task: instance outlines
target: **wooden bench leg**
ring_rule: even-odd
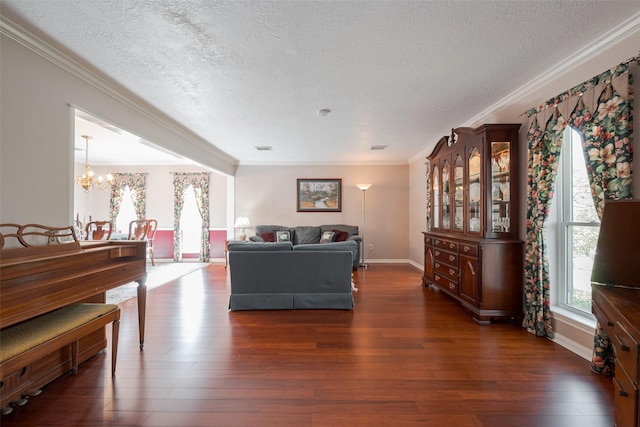
[[[77,374],[78,370],[78,368],[79,362],[78,364],[79,356],[78,358],[79,350],[79,340],[75,340],[71,345],[72,360],[72,364],[73,374]]]
[[[115,376],[117,357],[118,346],[119,332],[119,324],[120,322],[118,318],[112,322],[112,376]]]

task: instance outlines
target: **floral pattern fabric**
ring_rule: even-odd
[[[131,189],[130,190],[136,216],[138,220],[145,219],[146,215],[146,173],[113,173],[114,178],[111,184],[110,207],[110,219],[113,224],[116,224],[116,220],[119,213],[124,193],[127,186]]]
[[[631,78],[626,62],[548,101],[543,107],[529,111],[532,122],[529,128],[528,141],[529,148],[528,191],[525,255],[525,312],[523,327],[529,332],[544,336],[552,336],[549,290],[549,273],[544,234],[544,227],[553,193],[553,188],[562,141],[561,137],[566,125],[578,130],[582,138],[586,166],[596,211],[601,219],[605,201],[632,198],[632,151]],[[609,340],[598,324],[594,340],[593,371],[606,374],[613,372],[615,355]],[[553,114],[547,114],[547,107],[553,107]]]
[[[209,218],[210,214],[209,197],[209,173],[173,173],[174,193],[174,262],[180,262],[182,259],[180,224],[181,215],[184,204],[184,193],[190,185],[193,188],[198,209],[202,219],[201,238],[199,260],[202,262],[208,262],[210,258],[209,231]]]

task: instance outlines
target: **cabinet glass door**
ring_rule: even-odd
[[[459,154],[455,155],[453,166],[454,168],[454,230],[462,232],[464,227],[464,180],[463,165],[464,161],[462,155]]]
[[[440,199],[439,170],[438,166],[434,166],[432,174],[432,228],[440,228],[440,219],[439,215],[440,211]]]
[[[468,157],[468,174],[467,178],[468,188],[467,219],[467,231],[474,233],[479,233],[481,230],[481,194],[482,190],[481,169],[482,160],[480,150],[475,147],[470,149]]]
[[[447,230],[451,228],[451,192],[450,165],[448,161],[444,160],[442,167],[442,228]]]
[[[511,183],[510,142],[491,142],[491,225],[493,233],[508,233],[510,230],[510,203]]]

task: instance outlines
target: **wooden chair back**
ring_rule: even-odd
[[[85,230],[86,234],[85,239],[88,240],[110,240],[111,236],[113,232],[113,223],[110,221],[92,221],[86,224]]]
[[[148,231],[148,220],[132,220],[129,225],[129,229],[128,240],[146,240]]]

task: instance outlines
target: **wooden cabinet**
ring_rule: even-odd
[[[593,284],[592,289],[592,311],[613,345],[616,353],[614,385],[614,409],[615,427],[640,427],[640,418],[639,414],[640,400],[638,389],[640,370],[639,353],[640,331],[640,288],[635,289]]]
[[[615,427],[640,427],[640,341],[640,268],[640,229],[637,224],[640,213],[640,200],[618,200],[605,203],[591,277],[592,285],[592,311],[615,349],[614,390]]]
[[[474,128],[453,128],[451,136],[442,138],[428,157],[428,192],[429,196],[427,230],[424,234],[424,269],[423,284],[436,286],[458,300],[473,313],[474,319],[481,324],[489,324],[493,317],[522,317],[523,242],[518,240],[519,224],[519,176],[518,163],[510,160],[518,158],[518,124],[492,124]]]

